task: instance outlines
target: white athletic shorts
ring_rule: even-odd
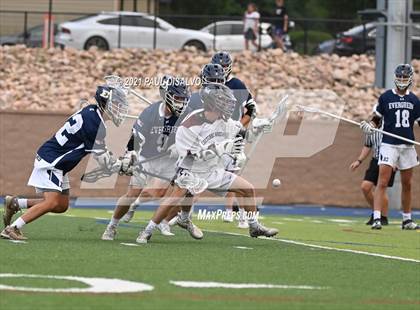
[[[227,192],[231,187],[233,183],[237,176],[237,175],[233,173],[222,168],[215,168],[217,169],[212,169],[208,172],[202,173],[193,173],[194,176],[206,180],[208,184],[207,190],[211,191],[220,196],[225,196]]]
[[[175,176],[176,172],[176,163],[177,159],[165,157],[164,158],[156,159],[152,161],[144,163],[142,166],[145,171],[155,174],[164,178],[172,180]],[[142,188],[146,187],[150,179],[154,177],[147,175],[143,173],[135,172],[130,180],[130,186],[136,187],[138,188]],[[139,161],[146,159],[144,158],[140,158]],[[164,182],[170,183],[162,179],[160,179]]]
[[[28,186],[33,186],[38,194],[46,192],[59,192],[63,194],[68,195],[69,194],[70,184],[68,175],[63,173],[63,171],[55,168],[52,164],[48,163],[37,155],[34,162],[34,167],[31,175],[28,182]]]
[[[379,165],[387,165],[391,166],[400,170],[405,170],[410,169],[419,165],[418,157],[414,146],[396,146],[388,144],[382,144],[380,148]]]

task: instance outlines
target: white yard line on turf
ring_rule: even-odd
[[[248,283],[232,283],[212,282],[190,281],[172,281],[171,279],[170,283],[176,286],[187,288],[220,288],[243,289],[255,288],[254,289],[262,288],[266,289],[267,288],[290,289],[317,290],[328,289],[330,287],[324,287],[304,285],[284,285],[270,284]]]
[[[352,253],[354,254],[358,254],[376,257],[380,257],[382,258],[396,260],[409,262],[420,263],[420,260],[402,257],[387,255],[376,253],[340,248],[336,248],[301,242],[291,240],[272,238],[263,238],[261,239],[280,242],[297,245],[320,249],[335,251]],[[236,233],[227,232],[211,230],[204,230],[210,232],[230,235],[239,236],[250,237],[249,235]]]

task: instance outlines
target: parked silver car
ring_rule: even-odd
[[[196,30],[177,28],[160,18],[142,13],[132,12],[103,12],[99,14],[63,23],[59,25],[59,32],[56,39],[58,43],[64,47],[71,47],[79,49],[88,49],[92,46],[96,46],[100,49],[106,50],[120,47],[123,48],[154,48],[154,41],[158,49],[180,49],[186,46],[195,46],[196,48],[204,51],[212,48],[213,36]],[[156,19],[156,30],[154,28]]]

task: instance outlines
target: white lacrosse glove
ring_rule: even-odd
[[[216,154],[220,157],[224,154],[230,154],[234,155],[243,152],[245,144],[242,136],[238,136],[233,139],[224,140],[224,141],[217,143],[214,144],[214,149]]]
[[[179,154],[176,148],[175,144],[174,144],[170,146],[167,151],[171,153],[170,154],[169,157],[172,158],[178,158],[179,156]]]
[[[126,151],[122,159],[121,160],[121,172],[124,174],[132,174],[133,172],[133,166],[134,164],[137,160],[137,152],[135,151]]]
[[[98,162],[99,166],[108,170],[112,170],[111,169],[116,161],[112,156],[112,153],[107,150],[104,150],[103,152],[95,154],[95,160]]]
[[[258,133],[263,132],[264,134],[272,132],[274,124],[274,122],[266,118],[255,118],[252,122],[252,129],[253,133]]]
[[[373,123],[367,121],[363,121],[360,123],[360,127],[365,134],[369,135],[373,134],[374,130],[373,129],[375,128],[373,124]]]

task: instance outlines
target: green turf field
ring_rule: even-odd
[[[145,283],[154,287],[152,291],[138,293],[110,294],[23,292],[0,290],[0,309],[204,309],[420,309],[420,232],[401,231],[398,222],[379,231],[371,231],[360,218],[343,218],[279,216],[266,216],[262,223],[281,229],[277,240],[252,239],[246,236],[247,232],[236,228],[234,224],[205,221],[195,221],[197,225],[206,230],[204,239],[200,241],[193,240],[186,232],[174,227],[175,237],[165,237],[156,232],[150,244],[143,246],[127,246],[120,243],[134,243],[140,226],[144,225],[151,212],[138,212],[133,223],[120,228],[117,241],[109,242],[99,240],[105,226],[99,218],[109,218],[109,211],[89,210],[72,210],[65,215],[46,216],[25,228],[25,235],[31,239],[23,244],[0,240],[0,273],[113,278]],[[85,288],[86,284],[76,281],[58,279],[20,278],[0,277],[0,285],[39,288]],[[316,287],[321,289],[271,288],[236,289],[228,288],[184,288],[173,285],[169,281],[193,281],[235,283],[249,283]],[[370,256],[365,253],[384,255],[384,257]],[[333,249],[353,250],[358,252],[345,252]],[[418,261],[403,261],[404,258]]]

